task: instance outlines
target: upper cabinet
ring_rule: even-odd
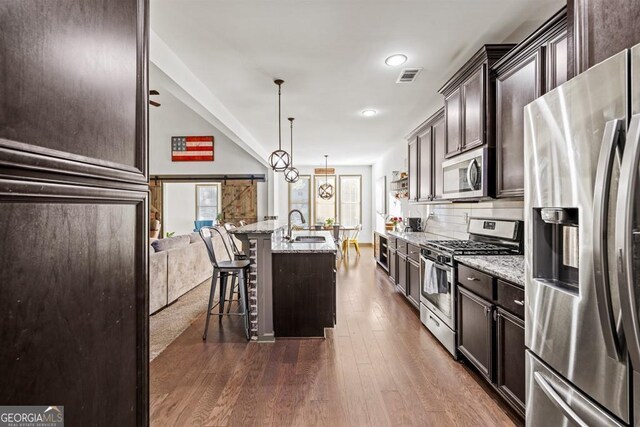
[[[494,63],[504,56],[514,45],[510,44],[484,45],[439,91],[445,97],[445,126],[446,158],[485,144],[494,146],[495,97],[494,99],[495,80],[490,70]]]
[[[442,196],[443,181],[442,176],[442,163],[444,159],[446,150],[444,114],[444,109],[441,109],[422,124],[407,137],[409,144],[409,202],[430,202],[440,200]]]
[[[567,77],[567,44],[566,11],[563,9],[535,32],[492,66],[492,72],[495,76],[496,93],[496,197],[501,198],[507,197],[522,198],[524,193],[524,107],[541,95],[566,81]]]

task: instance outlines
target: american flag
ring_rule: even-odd
[[[214,136],[174,136],[172,139],[172,161],[214,161]]]

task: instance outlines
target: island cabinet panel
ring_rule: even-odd
[[[458,311],[458,323],[457,340],[458,350],[490,381],[492,381],[494,372],[493,365],[493,355],[494,339],[492,315],[493,306],[490,302],[459,286],[457,291]]]
[[[409,142],[408,149],[408,164],[409,168],[408,189],[408,200],[413,202],[418,201],[419,197],[419,192],[418,188],[419,184],[419,170],[418,166],[419,162],[418,153],[418,142],[417,138],[413,138],[413,140]]]
[[[546,22],[531,35],[513,49],[499,61],[495,63],[492,70],[496,80],[496,197],[522,198],[524,194],[524,107],[549,90],[566,81],[567,77],[566,69],[567,51],[566,9],[563,9]]]
[[[432,128],[428,127],[422,134],[418,135],[418,156],[419,160],[418,165],[419,189],[419,201],[430,201],[433,197],[433,186],[433,164],[432,141]]]
[[[433,139],[433,163],[432,161],[433,169],[433,200],[441,200],[443,193],[443,177],[442,164],[446,155],[446,149],[445,126],[444,115],[441,113],[432,127]]]
[[[498,307],[495,313],[496,321],[496,352],[497,358],[496,371],[496,384],[500,392],[522,416],[525,412],[525,336],[524,321],[503,309]]]
[[[458,88],[450,94],[446,96],[444,101],[445,105],[445,130],[446,156],[448,157],[458,153],[461,149],[462,134],[461,129],[461,109],[462,103],[461,88]]]
[[[331,253],[273,253],[273,305],[274,331],[276,337],[324,337],[324,328],[335,326],[336,304],[336,282],[335,255]]]
[[[493,148],[495,141],[495,82],[493,74],[489,72],[490,68],[515,45],[511,44],[492,44],[485,45],[474,55],[468,60],[466,64],[451,77],[439,91],[444,96],[445,110],[445,123],[446,157],[451,157],[463,152],[486,144]]]

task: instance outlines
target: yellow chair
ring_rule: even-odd
[[[361,255],[359,246],[358,241],[358,237],[362,229],[362,224],[357,225],[352,231],[347,231],[346,236],[342,243],[342,251],[345,256],[348,256],[349,248],[352,244],[355,248],[358,256]]]

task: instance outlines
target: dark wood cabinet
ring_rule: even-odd
[[[324,328],[335,326],[336,308],[336,282],[335,255],[330,253],[274,253],[272,257],[273,269],[273,308],[274,330],[276,337],[324,337]]]
[[[386,235],[374,231],[374,257],[378,265],[384,269],[388,271],[388,241]]]
[[[418,201],[430,201],[433,197],[433,163],[432,140],[432,128],[429,126],[425,131],[417,136],[418,150],[418,176],[419,180]]]
[[[565,81],[567,77],[566,68],[566,11],[564,8],[492,66],[496,84],[496,197],[522,198],[524,194],[524,107],[538,97]]]
[[[458,322],[458,349],[463,356],[478,369],[513,408],[523,417],[525,413],[525,366],[524,291],[522,287],[491,276],[468,266],[459,263],[458,268],[457,318]]]
[[[63,1],[4,1],[0,7],[2,82],[0,101],[0,222],[3,231],[0,249],[0,311],[3,315],[0,331],[0,379],[0,401],[4,405],[64,405],[67,425],[149,425],[149,407],[148,194],[147,118],[148,98],[148,2],[143,0]]]
[[[397,258],[397,278],[396,287],[399,292],[406,296],[407,295],[408,283],[407,259],[405,254],[398,253]]]
[[[491,147],[495,146],[495,80],[493,74],[489,72],[494,63],[504,56],[515,45],[511,44],[492,44],[483,46],[466,64],[451,77],[439,91],[444,96],[445,110],[445,125],[446,157],[450,157],[485,144]]]
[[[418,153],[418,141],[416,137],[413,140],[409,142],[408,149],[409,178],[408,189],[408,197],[409,201],[418,201],[419,196],[418,187],[419,182]]]
[[[446,96],[444,101],[445,107],[445,140],[446,152],[445,156],[449,157],[460,152],[461,148],[462,134],[461,109],[462,103],[461,88],[456,88],[454,91]]]
[[[564,83],[568,80],[568,33],[566,27],[561,31],[546,44],[546,66],[547,70],[546,81],[546,91],[549,91]]]
[[[420,264],[412,260],[408,260],[408,281],[407,279],[408,285],[407,296],[410,302],[417,308],[419,308],[420,298]]]
[[[525,410],[525,336],[524,321],[505,310],[499,307],[495,310],[496,330],[496,385],[501,393],[522,416],[524,416]]]
[[[493,306],[490,302],[483,299],[471,292],[459,286],[457,291],[458,325],[457,337],[458,349],[489,381],[493,381],[493,349],[494,345],[493,320],[492,318]]]
[[[462,90],[464,102],[463,107],[463,129],[464,129],[461,149],[466,150],[483,144],[484,130],[484,125],[485,91],[484,87],[485,81],[485,65],[483,64],[462,85]]]
[[[397,255],[395,250],[393,249],[389,249],[388,259],[389,263],[389,272],[388,270],[389,277],[392,283],[395,285],[397,281]]]
[[[417,198],[412,197],[410,189],[409,202],[431,202],[441,199],[443,190],[442,169],[442,162],[445,156],[446,144],[444,136],[445,132],[444,125],[444,110],[443,108],[430,117],[411,133],[407,138],[409,142],[409,172],[410,188],[412,180],[415,180],[417,188],[413,194],[417,194]],[[415,157],[417,162],[411,161]]]
[[[636,0],[567,0],[568,28],[569,32],[568,39],[568,64],[569,78],[585,71],[594,65],[624,50],[640,43],[640,2]]]
[[[433,186],[433,201],[441,200],[443,195],[443,187],[444,183],[443,178],[442,164],[445,158],[446,153],[445,123],[443,110],[440,111],[432,127],[433,143]]]
[[[497,170],[496,197],[522,197],[524,193],[524,107],[541,95],[542,71],[542,62],[541,51],[537,50],[506,70],[501,69],[496,78],[497,118],[496,158]]]

